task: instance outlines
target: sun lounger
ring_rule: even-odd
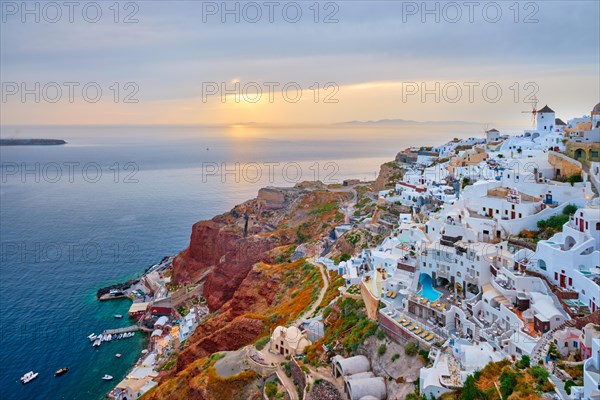
[[[401,324],[406,327],[407,326],[412,322],[410,320],[407,320]]]
[[[436,336],[432,333],[424,339],[427,341],[430,341]]]
[[[444,303],[440,303],[438,306],[439,309],[441,310],[445,309],[445,305]]]
[[[412,331],[413,330],[417,328],[417,325],[414,324],[408,329]]]
[[[422,338],[428,337],[427,336],[431,333],[427,330],[423,332],[420,336]]]
[[[418,329],[413,332],[417,335],[419,335],[423,330],[420,326]]]
[[[397,292],[392,292],[391,297],[393,299],[395,299],[397,296]]]
[[[407,320],[405,318],[401,318],[396,321],[400,324],[401,324]]]

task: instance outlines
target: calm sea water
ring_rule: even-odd
[[[236,204],[255,196],[258,188],[271,184],[289,186],[300,180],[319,179],[334,183],[349,178],[374,179],[381,163],[392,159],[397,151],[409,145],[440,143],[452,137],[465,137],[478,134],[460,127],[344,128],[308,128],[286,129],[180,127],[1,127],[0,137],[62,138],[70,142],[65,147],[0,147],[1,164],[0,201],[0,332],[1,398],[6,399],[100,399],[121,379],[137,359],[144,344],[143,336],[102,345],[99,349],[93,349],[85,336],[105,329],[128,325],[131,321],[113,319],[115,313],[126,314],[130,304],[128,300],[99,303],[94,296],[98,288],[136,275],[166,255],[175,254],[187,245],[192,223],[228,210]],[[40,373],[38,379],[27,385],[19,383],[19,377],[30,370]],[[71,369],[65,376],[54,378],[53,372],[66,365]],[[114,382],[101,381],[103,374],[114,375]]]

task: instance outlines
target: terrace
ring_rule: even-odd
[[[379,311],[380,323],[384,319],[383,325],[389,329],[389,324],[393,325],[393,331],[401,331],[404,339],[414,339],[428,346],[445,340],[447,336],[441,328],[422,318],[410,315],[387,307]]]

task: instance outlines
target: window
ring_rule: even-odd
[[[572,286],[572,279],[573,278],[569,277],[568,282],[569,286]]]
[[[495,210],[495,213],[498,214],[499,212],[499,210]]]

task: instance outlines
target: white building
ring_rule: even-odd
[[[561,288],[579,292],[579,300],[593,312],[600,309],[600,208],[579,208],[572,219],[563,226],[563,231],[554,235],[548,240],[543,240],[538,243],[536,251],[537,265],[533,266],[539,271],[543,273],[555,284]]]

